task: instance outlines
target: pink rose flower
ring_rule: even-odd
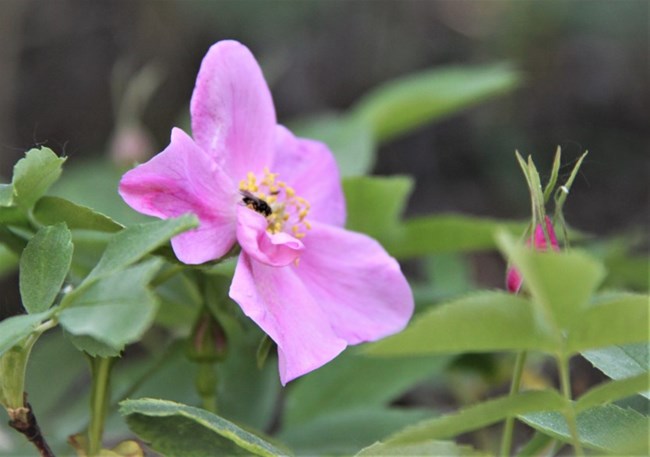
[[[518,293],[523,283],[523,279],[520,272],[516,268],[512,267],[508,269],[506,276],[506,282],[507,290],[512,293]],[[547,248],[546,238],[541,224],[538,224],[535,229],[535,232],[527,242],[527,246],[531,246],[531,240],[535,249],[539,251],[545,251]],[[545,215],[545,220],[546,228],[551,246],[552,250],[559,251],[559,244],[551,221],[549,217]]]
[[[172,129],[170,145],[155,157],[125,174],[121,181],[119,191],[124,200],[138,212],[165,219],[193,212],[199,219],[200,227],[171,239],[175,255],[186,264],[199,264],[223,257],[237,242],[241,249],[229,294],[242,310],[274,340],[278,348],[280,377],[283,384],[321,366],[336,357],[346,346],[378,339],[402,330],[412,315],[414,304],[411,290],[396,261],[374,240],[365,235],[345,230],[345,203],[336,162],[327,146],[319,142],[295,137],[289,130],[277,123],[271,94],[256,60],[246,47],[235,41],[221,41],[212,46],[202,63],[191,101],[192,138],[178,128]]]

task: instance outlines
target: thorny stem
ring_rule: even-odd
[[[91,413],[88,431],[88,444],[87,453],[90,457],[98,455],[101,449],[103,432],[108,407],[110,374],[114,358],[95,357],[91,359],[92,384],[91,389],[91,403],[90,407]]]
[[[579,438],[575,409],[572,402],[571,389],[568,360],[563,354],[557,358],[558,368],[560,376],[560,381],[562,393],[565,399],[567,404],[563,412],[571,436],[572,442],[575,452],[578,457],[585,456]]]
[[[27,401],[27,396],[25,393],[24,402],[24,407],[7,410],[11,419],[8,425],[13,428],[25,436],[37,449],[41,457],[56,457],[53,453],[42,434],[31,406]]]
[[[513,376],[510,388],[509,395],[510,396],[516,395],[519,391],[524,368],[527,355],[527,351],[520,351],[517,355],[513,372]],[[508,416],[505,421],[501,444],[501,450],[500,455],[506,457],[510,455],[512,446],[512,442],[514,423],[514,416]]]

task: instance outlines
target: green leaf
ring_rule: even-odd
[[[264,335],[261,340],[257,349],[256,354],[256,364],[258,369],[262,369],[264,366],[272,348],[274,348],[274,343],[272,339],[268,335]]]
[[[122,230],[124,227],[107,216],[84,206],[78,205],[68,200],[58,197],[54,197],[44,196],[37,202],[33,213],[35,218],[41,223],[45,225],[53,225],[64,221],[70,229],[80,229],[93,230],[107,232],[116,232]]]
[[[467,445],[460,445],[450,441],[444,441],[428,440],[416,444],[404,445],[394,445],[378,442],[361,450],[355,457],[372,457],[376,456],[397,457],[428,456],[462,457],[469,456],[487,456],[488,454],[478,451]]]
[[[281,440],[289,445],[299,455],[349,455],[366,446],[403,427],[417,422],[431,416],[431,411],[377,407],[363,407],[323,414],[305,422],[299,422],[283,429],[279,436]]]
[[[578,415],[577,422],[579,438],[583,446],[617,455],[649,455],[648,445],[649,418],[640,414],[634,410],[621,408],[615,405],[606,405],[584,411]],[[567,443],[572,441],[564,417],[559,412],[543,412],[519,416],[520,419],[532,427]]]
[[[4,207],[0,206],[0,224],[9,225],[24,225],[29,221],[24,211],[20,208],[14,206]]]
[[[336,159],[340,172],[343,177],[364,175],[371,170],[375,160],[376,147],[370,126],[361,120],[342,114],[327,113],[292,123],[290,128],[299,136],[318,140],[323,142],[330,148]]]
[[[120,169],[106,156],[71,164],[65,168],[64,179],[59,180],[52,188],[51,194],[61,197],[87,207],[91,208],[127,225],[149,221],[151,218],[135,211],[125,203],[116,190],[118,189],[120,179],[124,173],[124,169]]]
[[[58,224],[41,228],[28,243],[20,259],[20,268],[19,285],[23,305],[29,313],[37,313],[47,310],[54,302],[63,284],[71,264],[73,249],[71,234],[65,224]]]
[[[403,223],[397,236],[382,242],[385,248],[393,255],[400,259],[416,257],[440,253],[478,251],[496,249],[494,234],[498,229],[504,229],[513,234],[520,234],[527,228],[525,223],[459,215],[448,214],[413,218]]]
[[[104,232],[81,230],[73,230],[72,234],[74,246],[74,250],[72,264],[69,276],[72,284],[80,284],[89,274],[99,261],[114,234],[108,232]]]
[[[120,403],[120,413],[126,417],[128,425],[136,434],[149,443],[157,451],[167,456],[192,457],[203,457],[207,455],[250,455],[269,456],[286,455],[287,452],[253,434],[218,416],[204,410],[169,401],[150,399],[140,399],[136,400],[126,400]]]
[[[627,252],[612,252],[607,255],[604,260],[608,275],[606,279],[605,287],[616,289],[620,289],[631,290],[641,292],[648,292],[650,285],[648,278],[650,278],[650,260],[648,257],[632,255]]]
[[[119,357],[124,349],[123,346],[116,347],[100,341],[88,335],[76,335],[64,330],[64,334],[70,343],[75,347],[77,351],[82,351],[90,356],[94,358],[99,357],[107,358],[108,357]]]
[[[522,447],[517,452],[517,457],[536,457],[548,454],[553,447],[555,442],[551,436],[535,430],[535,433],[531,439]]]
[[[18,267],[19,261],[19,257],[5,246],[0,243],[0,278],[5,275],[13,271]]]
[[[424,276],[421,280],[412,280],[411,284],[417,308],[422,311],[425,307],[432,306],[442,301],[447,301],[476,289],[474,282],[474,273],[469,257],[456,253],[441,253],[423,258],[421,262]]]
[[[641,392],[650,390],[650,378],[647,372],[636,376],[603,383],[591,389],[577,400],[576,405],[576,410],[580,411],[628,397]]]
[[[40,323],[47,319],[51,315],[51,311],[46,311],[41,313],[13,316],[0,321],[0,356],[19,343],[36,329]]]
[[[231,338],[228,343],[228,357],[219,365],[218,374],[220,380],[219,391],[223,393],[219,398],[219,411],[222,416],[237,423],[242,423],[260,430],[265,430],[270,426],[276,416],[277,402],[282,389],[279,380],[276,358],[267,361],[260,370],[257,366],[255,355],[256,345],[261,337],[259,329],[254,329],[253,333],[243,338]]]
[[[180,273],[165,281],[160,285],[156,287],[156,294],[161,298],[161,305],[156,317],[156,323],[174,330],[189,333],[200,310],[203,303],[203,298],[196,282],[190,279],[187,275]],[[160,274],[165,274],[163,270]]]
[[[385,442],[404,444],[421,442],[433,439],[442,439],[477,429],[501,421],[507,417],[534,411],[549,411],[558,410],[564,407],[566,401],[555,391],[548,390],[544,391],[529,391],[510,396],[489,400],[464,408],[457,412],[437,418],[424,421],[404,429],[389,437]]]
[[[452,352],[480,352],[529,349],[553,352],[560,344],[536,324],[532,303],[524,298],[503,292],[480,292],[436,307],[422,314],[413,321],[406,330],[366,347],[367,354],[387,356],[432,354]]]
[[[477,104],[487,99],[509,92],[519,84],[520,78],[519,73],[506,64],[499,64],[482,67],[441,67],[406,76],[389,82],[375,89],[363,97],[353,109],[351,114],[368,123],[373,129],[376,138],[380,141],[386,141],[438,119],[454,114],[463,109]]]
[[[186,215],[181,217],[131,226],[118,233],[109,243],[102,257],[87,279],[98,277],[112,273],[134,263],[167,242],[174,236],[198,225],[197,217],[190,215]]]
[[[556,215],[561,215],[563,206],[569,193],[571,187],[577,175],[583,161],[589,152],[586,150],[576,162],[573,168],[569,177],[563,186],[560,187],[556,193],[555,202],[555,209]]]
[[[559,173],[561,162],[561,148],[559,145],[556,150],[552,167],[551,175],[544,189],[544,203],[548,202],[556,185]]]
[[[10,184],[0,184],[0,207],[8,207],[13,205],[13,186]]]
[[[115,349],[120,349],[127,344],[137,341],[153,321],[157,305],[156,297],[146,286],[161,265],[160,260],[154,259],[104,277],[83,290],[72,299],[59,315],[60,323],[65,330],[73,335],[90,337]],[[98,348],[88,348],[96,352]]]
[[[647,343],[639,343],[620,346],[614,346],[606,348],[591,350],[582,352],[583,357],[590,361],[593,365],[612,379],[622,379],[650,372],[650,345]],[[650,399],[650,392],[643,392],[640,394]]]
[[[63,332],[57,331],[49,331],[41,336],[31,352],[27,369],[26,384],[26,390],[29,394],[30,403],[39,405],[38,410],[39,422],[55,424],[62,413],[69,407],[70,397],[75,397],[79,395],[79,390],[69,388],[87,376],[87,362],[63,336]],[[48,379],[56,372],[56,382],[43,382]]]
[[[595,348],[632,343],[648,342],[648,335],[649,309],[648,304],[650,300],[647,295],[639,295],[627,294],[608,301],[592,305],[584,311],[568,333],[567,351],[579,352]]]
[[[16,235],[16,233],[8,228],[4,226],[0,225],[0,244],[4,245],[8,249],[18,256],[22,255],[22,253],[27,243],[27,240],[20,236]]]
[[[326,414],[351,409],[384,406],[418,382],[440,371],[447,363],[449,359],[442,357],[417,357],[393,359],[381,359],[365,357],[356,354],[352,351],[348,351],[318,370],[305,376],[294,383],[291,390],[287,392],[284,418],[283,423],[288,426],[292,426],[310,421]]]
[[[14,200],[17,205],[23,209],[28,209],[32,207],[38,199],[42,197],[53,183],[57,181],[61,173],[62,165],[66,159],[58,156],[48,148],[41,148],[39,149],[32,149],[26,153],[25,157],[17,162],[14,168],[13,180]]]
[[[380,240],[390,239],[398,228],[398,223],[401,215],[405,208],[408,197],[413,187],[413,181],[410,177],[400,176],[398,177],[359,177],[346,179],[343,183],[347,207],[347,218],[346,227],[351,230],[365,233]]]
[[[583,320],[581,312],[585,309],[595,291],[603,279],[605,274],[603,266],[592,258],[581,252],[577,251],[559,253],[555,252],[540,252],[532,250],[514,242],[511,236],[502,231],[497,237],[501,248],[508,260],[512,262],[520,271],[524,279],[524,287],[531,292],[533,303],[537,305],[538,317],[558,333],[570,327],[578,315]]]

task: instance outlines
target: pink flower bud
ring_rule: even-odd
[[[518,293],[523,283],[523,278],[518,269],[512,267],[507,270],[506,277],[506,284],[507,290],[511,293]],[[541,224],[538,224],[535,229],[534,233],[527,242],[527,246],[531,246],[531,241],[534,245],[534,248],[539,251],[545,251],[547,248],[546,237]],[[555,251],[559,251],[559,244],[551,221],[549,217],[545,215],[545,221],[547,232],[551,247]]]
[[[547,249],[546,238],[543,230],[541,224],[538,224],[535,230],[534,239],[534,245],[536,250],[543,251]],[[551,248],[556,251],[559,251],[559,246],[557,238],[553,228],[552,223],[549,217],[545,216],[546,229],[548,234],[549,240],[551,244]],[[530,245],[530,241],[529,239],[528,245]]]
[[[117,129],[110,142],[109,151],[112,160],[119,166],[130,167],[139,162],[143,162],[147,160],[154,154],[155,150],[154,141],[150,134],[143,128],[138,126],[125,126]]]

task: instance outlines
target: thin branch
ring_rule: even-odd
[[[11,419],[9,422],[9,426],[13,428],[25,436],[37,449],[41,457],[55,457],[54,453],[53,453],[42,434],[31,406],[27,401],[25,396],[24,407],[14,409],[9,411]]]

